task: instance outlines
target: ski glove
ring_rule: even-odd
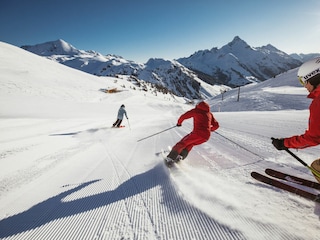
[[[270,138],[272,139],[272,143],[277,150],[285,150],[288,148],[286,147],[285,147],[284,143],[284,139],[282,139]]]

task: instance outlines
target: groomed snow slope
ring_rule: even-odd
[[[309,100],[305,98],[307,94],[303,88],[297,86],[294,74],[290,72],[269,80],[260,89],[256,84],[254,94],[250,95],[250,87],[243,88],[240,102],[232,100],[238,93],[230,91],[222,103],[218,99],[208,100],[221,126],[208,142],[194,148],[186,160],[173,169],[167,169],[162,162],[161,152],[174,144],[192,130],[192,120],[185,121],[182,127],[173,129],[143,140],[141,139],[174,126],[180,114],[193,107],[180,99],[132,90],[128,81],[124,79],[100,78],[83,73],[45,59],[4,43],[0,43],[0,169],[0,239],[318,239],[319,229],[320,205],[295,195],[261,184],[250,177],[250,171],[263,172],[267,166],[313,180],[308,170],[286,153],[275,150],[271,144],[270,137],[282,137],[303,133],[307,125]],[[117,111],[121,104],[126,104],[129,120],[124,120],[125,128],[115,129],[110,127],[115,120]],[[319,156],[319,146],[297,152],[299,156],[309,163]],[[98,90],[116,85],[128,85],[125,91],[114,94],[106,94]],[[269,99],[267,105],[260,104],[255,111],[253,101],[263,102],[262,94]],[[288,107],[287,101],[294,93],[297,105]],[[249,111],[236,111],[247,104]]]

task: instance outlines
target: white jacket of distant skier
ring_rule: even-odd
[[[127,113],[125,109],[125,106],[123,105],[122,104],[119,110],[118,109],[118,114],[117,119],[123,120],[123,116],[125,115],[128,120],[128,118]]]

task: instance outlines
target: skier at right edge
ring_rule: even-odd
[[[320,57],[308,61],[301,65],[298,71],[298,78],[301,83],[309,92],[308,98],[313,99],[309,107],[309,114],[310,112],[308,129],[304,134],[290,137],[286,138],[272,138],[272,144],[279,150],[285,150],[289,148],[301,149],[318,145],[320,144]],[[312,162],[311,167],[320,173],[320,159],[317,159]],[[315,177],[319,183],[320,182],[320,178],[316,176]]]

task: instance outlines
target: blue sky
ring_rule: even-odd
[[[50,0],[0,0],[0,40],[17,46],[26,45],[32,45],[62,39],[81,50],[93,50],[103,54],[114,54],[119,55],[128,60],[144,63],[150,58],[162,58],[170,60],[189,56],[199,50],[210,49],[214,47],[219,48],[233,40],[236,35],[253,47],[258,47],[270,44],[287,53],[305,53],[320,52],[320,0],[314,0],[241,0],[196,0],[156,0]]]

